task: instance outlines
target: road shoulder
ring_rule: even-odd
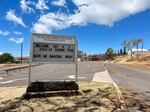
[[[114,82],[110,76],[106,66],[104,64],[105,71],[103,72],[99,72],[94,74],[93,81],[96,82],[104,82],[112,84],[116,89],[116,96],[117,94],[118,101],[120,104],[120,106],[123,111],[127,111],[127,107],[123,96],[121,91],[117,84]]]

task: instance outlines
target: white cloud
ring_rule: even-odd
[[[34,10],[28,5],[31,5],[33,3],[29,0],[21,0],[20,2],[20,6],[23,11],[23,12],[28,13],[34,12]]]
[[[22,35],[24,33],[17,31],[12,32],[17,35]]]
[[[11,33],[7,31],[1,31],[0,29],[0,35],[6,36],[13,33],[14,34],[18,35],[22,35],[23,33],[18,31],[14,31]]]
[[[42,15],[38,21],[39,22],[34,24],[32,30],[34,31],[32,32],[45,33],[51,33],[52,30],[57,29],[61,29],[66,28],[70,26],[70,24],[66,22],[67,20],[65,19],[68,19],[68,16],[64,14],[58,13],[47,13],[49,14]]]
[[[23,42],[24,40],[24,38],[16,38],[12,37],[8,40],[14,42],[18,44]]]
[[[35,32],[46,33],[50,33],[54,30],[64,29],[73,25],[80,25],[78,26],[85,25],[91,23],[99,25],[113,26],[114,23],[119,21],[129,16],[146,10],[150,8],[150,0],[109,0],[73,0],[74,3],[78,8],[75,12],[74,14],[70,14],[68,15],[60,13],[52,13],[52,12],[47,14],[41,15],[38,21],[38,22],[33,25],[32,30]]]
[[[4,54],[2,53],[4,52],[0,52],[0,55]]]
[[[36,6],[36,9],[44,10],[49,9],[47,5],[45,4],[49,1],[45,0],[38,0],[38,3],[34,6]]]
[[[129,16],[130,15],[135,14],[139,12],[143,11],[149,8],[150,8],[150,1],[148,0],[108,0],[110,1],[104,0],[73,0],[73,1],[78,7],[78,13],[77,11],[75,15],[72,16],[76,19],[74,19],[71,21],[75,24],[82,24],[93,23],[101,25],[106,25],[111,26],[116,22],[120,20]]]
[[[6,36],[10,34],[10,32],[6,31],[1,31],[0,29],[0,35]]]
[[[24,27],[26,27],[26,26],[23,21],[21,17],[18,17],[16,16],[14,11],[13,10],[9,10],[6,15],[6,20],[11,21],[20,25]]]
[[[60,7],[65,6],[66,2],[65,0],[54,0],[50,3],[53,5],[58,6]]]

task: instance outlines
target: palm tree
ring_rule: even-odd
[[[145,40],[143,38],[139,38],[138,40],[140,44],[141,43],[142,44],[141,49],[142,53],[143,51],[144,45],[143,41]]]
[[[134,45],[137,49],[138,52],[138,47],[139,43],[137,39],[133,39],[132,41],[133,47]]]
[[[143,38],[137,38],[139,39],[134,39],[132,40],[133,44],[133,46],[136,46],[138,52],[139,44],[139,43],[143,42]]]

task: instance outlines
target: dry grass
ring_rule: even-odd
[[[131,60],[129,57],[130,56],[124,55],[126,56],[122,56],[116,57],[117,58],[113,61],[109,62],[109,63],[113,63],[122,64],[128,65],[132,67],[132,66],[138,68],[145,69],[146,70],[150,70],[150,53],[146,53],[144,54],[140,54],[134,55],[134,57],[132,61]]]
[[[25,65],[28,65],[26,64],[15,64],[11,63],[13,64],[0,64],[0,69],[4,68],[17,67]]]
[[[96,83],[94,82],[90,83],[80,82],[79,85],[81,89],[82,89],[84,94],[82,95],[75,96],[61,97],[53,97],[39,98],[35,98],[28,100],[20,100],[20,98],[15,98],[14,95],[11,99],[3,100],[0,104],[0,111],[5,112],[19,112],[17,111],[22,112],[47,112],[45,111],[54,112],[84,112],[82,111],[91,112],[103,112],[120,111],[120,107],[116,99],[116,93],[115,88],[113,85],[105,83]],[[23,91],[19,91],[17,90],[21,88],[11,88],[9,95],[15,94],[17,91],[16,97],[20,97],[20,94],[24,93],[24,91],[25,87],[21,87]],[[3,91],[7,92],[10,88],[3,88]],[[4,92],[2,93],[3,95],[4,93]],[[2,96],[5,97],[5,96],[6,95]]]

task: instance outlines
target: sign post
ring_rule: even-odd
[[[49,63],[64,63],[62,64],[69,63],[74,63],[76,66],[76,70],[75,68],[76,73],[75,80],[77,82],[78,67],[77,60],[77,40],[75,36],[58,35],[44,34],[33,33],[32,36],[31,41],[30,56],[29,73],[29,86],[31,82],[31,66],[32,62]]]
[[[32,57],[33,47],[32,49],[33,45],[33,41],[31,36],[30,43],[30,51],[29,64],[29,72],[28,81],[28,85],[32,84],[31,83],[31,71],[32,61]]]
[[[78,80],[77,81],[78,77],[77,79],[78,75],[78,57],[77,59],[78,55],[77,57],[78,53],[78,42],[76,38],[76,55],[75,53],[76,59],[76,63],[75,61],[76,68],[76,72],[75,76],[76,74],[75,78],[76,84]]]
[[[31,81],[31,62],[29,62],[29,74],[28,85],[30,85]]]

